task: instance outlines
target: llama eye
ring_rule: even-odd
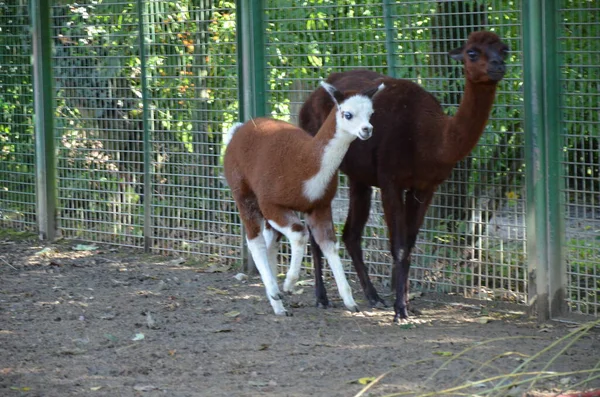
[[[478,57],[478,55],[477,51],[473,50],[468,50],[467,53],[468,56],[471,61],[475,61]]]
[[[345,119],[350,120],[351,120],[353,116],[352,113],[348,112],[344,112],[343,115]]]

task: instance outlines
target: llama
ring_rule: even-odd
[[[386,304],[378,295],[369,278],[363,259],[361,244],[362,233],[369,216],[372,186],[380,187],[385,220],[389,231],[390,247],[393,260],[392,284],[396,289],[394,322],[408,318],[408,298],[410,255],[426,213],[436,189],[450,174],[456,163],[468,155],[477,143],[483,132],[493,104],[497,85],[505,73],[508,48],[495,33],[484,31],[471,33],[465,45],[448,53],[452,58],[463,63],[466,77],[464,94],[457,112],[453,117],[444,114],[441,106],[434,96],[415,83],[406,80],[390,78],[371,71],[359,70],[331,74],[327,81],[343,90],[356,90],[382,81],[388,88],[374,100],[375,113],[371,121],[376,132],[368,142],[356,142],[351,145],[341,164],[341,170],[349,176],[350,202],[342,238],[351,257],[365,295],[371,305]],[[333,105],[319,88],[304,103],[299,115],[299,126],[313,135],[317,130]],[[321,266],[321,252],[311,239],[311,246],[316,268]],[[324,296],[325,292],[317,279],[318,296]]]
[[[278,242],[283,234],[289,239],[291,246],[291,261],[283,286],[283,292],[292,293],[299,276],[301,262],[309,235],[295,211],[306,214],[306,220],[316,242],[324,254],[332,270],[340,294],[346,307],[351,311],[358,311],[339,256],[331,210],[331,202],[337,190],[338,168],[351,142],[357,138],[365,140],[371,137],[373,129],[369,121],[373,112],[372,97],[384,88],[383,84],[360,92],[354,91],[343,94],[332,85],[322,82],[322,86],[330,97],[334,106],[314,137],[297,127],[286,122],[267,118],[256,118],[233,127],[226,138],[227,145],[224,157],[224,171],[245,228],[248,246],[265,287],[267,296],[276,315],[289,315],[282,302],[283,297],[276,280]]]

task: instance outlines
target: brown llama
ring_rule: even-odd
[[[352,311],[358,311],[339,256],[331,210],[331,202],[337,190],[338,168],[352,141],[358,138],[365,140],[370,138],[373,130],[369,120],[373,112],[372,98],[384,85],[343,94],[332,85],[322,82],[322,86],[331,99],[332,108],[314,137],[297,127],[286,122],[267,118],[257,118],[233,126],[226,138],[228,142],[224,158],[225,175],[246,230],[248,247],[265,286],[268,298],[276,315],[289,315],[284,306],[276,278],[278,242],[282,234],[289,239],[291,246],[291,262],[283,287],[284,292],[292,293],[299,276],[302,258],[309,234],[295,212],[305,213],[309,228],[332,269],[339,292],[346,307]]]
[[[454,166],[471,152],[482,135],[494,101],[497,83],[503,78],[506,68],[505,64],[508,48],[495,33],[484,31],[471,33],[465,45],[448,53],[452,58],[463,63],[466,77],[464,95],[455,116],[445,115],[441,106],[434,96],[412,81],[390,78],[372,71],[358,70],[331,74],[326,81],[343,90],[358,90],[382,81],[387,88],[374,101],[375,114],[371,120],[375,133],[370,141],[353,143],[342,162],[341,169],[349,178],[350,197],[348,214],[343,232],[343,240],[351,257],[365,295],[371,305],[385,304],[371,283],[363,259],[361,244],[362,233],[369,216],[372,186],[380,187],[385,220],[388,228],[393,264],[392,285],[396,287],[395,311],[394,322],[408,317],[408,300],[410,256],[427,210],[437,187],[449,177]],[[332,107],[332,103],[321,89],[316,89],[304,103],[299,115],[299,125],[312,135],[317,131]],[[318,304],[327,305],[326,292],[317,278],[316,283]],[[321,253],[310,239],[316,269],[321,267]]]

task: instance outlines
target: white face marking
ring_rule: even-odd
[[[315,201],[323,197],[328,186],[335,174],[352,141],[358,137],[364,140],[369,138],[372,133],[372,126],[369,121],[373,111],[372,100],[366,96],[360,95],[356,95],[349,98],[339,105],[336,114],[336,131],[334,137],[327,145],[324,150],[321,166],[316,175],[304,182],[303,191],[305,197],[311,201]],[[348,114],[352,116],[348,120]]]
[[[336,115],[336,126],[337,132],[345,133],[364,140],[370,138],[372,131],[372,126],[369,120],[373,112],[373,106],[371,98],[361,95],[355,95],[340,104],[338,112]],[[347,119],[350,114],[351,118]]]

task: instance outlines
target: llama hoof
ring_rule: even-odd
[[[350,303],[349,304],[345,304],[346,308],[351,312],[360,312],[358,305]]]
[[[402,320],[404,320],[408,319],[408,312],[405,306],[404,308],[400,308],[396,309],[396,312],[394,318],[394,323],[398,323]]]
[[[295,286],[297,280],[295,281],[290,281],[286,280],[284,283],[283,287],[283,291],[290,295],[294,294]]]
[[[327,298],[321,299],[318,298],[316,303],[316,307],[319,308],[326,309],[330,307],[330,306],[329,302]]]

